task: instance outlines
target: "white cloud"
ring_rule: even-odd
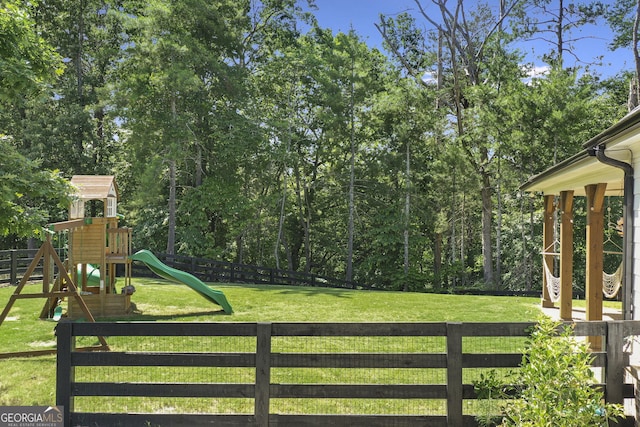
[[[541,78],[545,76],[549,73],[550,69],[548,65],[539,66],[523,65],[522,67],[526,73],[526,77],[522,80],[527,84],[531,84],[532,80],[537,78]]]

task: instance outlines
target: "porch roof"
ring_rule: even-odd
[[[612,126],[594,137],[582,145],[582,150],[573,156],[532,177],[520,187],[523,191],[532,192],[539,192],[549,195],[557,194],[561,191],[574,191],[574,195],[585,195],[585,185],[599,183],[607,183],[607,195],[622,195],[624,178],[623,170],[602,163],[595,157],[594,150],[596,146],[604,146],[606,155],[617,160],[630,163],[634,151],[640,151],[640,110],[640,106],[628,114]]]

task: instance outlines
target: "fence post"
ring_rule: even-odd
[[[56,376],[56,406],[63,406],[64,416],[64,426],[71,426],[70,418],[70,414],[73,410],[73,402],[71,390],[71,385],[74,380],[74,371],[71,361],[71,354],[75,346],[75,338],[72,333],[73,322],[58,322],[55,329],[55,333],[57,337]]]
[[[12,250],[10,251],[11,257],[10,278],[10,284],[12,285],[16,285],[18,284],[17,277],[17,250]]]
[[[271,323],[265,322],[258,322],[257,327],[256,360],[255,409],[255,417],[257,426],[267,427],[269,423],[270,401],[270,376],[271,354]]]
[[[606,347],[607,360],[606,365],[606,393],[605,398],[607,402],[623,404],[624,400],[623,394],[624,376],[624,355],[623,351],[624,341],[624,321],[613,321],[607,322]]]
[[[463,426],[463,392],[462,339],[462,323],[447,323],[447,426]]]

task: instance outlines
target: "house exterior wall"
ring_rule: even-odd
[[[640,293],[638,289],[640,286],[640,153],[634,153],[632,165],[634,170],[634,188],[633,219],[634,223],[633,234],[633,275],[632,294],[631,298],[632,304],[632,316],[633,320],[640,320]]]

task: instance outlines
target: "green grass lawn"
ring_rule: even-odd
[[[216,306],[187,287],[158,280],[134,279],[133,283],[137,290],[132,299],[136,306],[136,314],[123,320],[140,320],[194,322],[254,322],[258,321],[349,322],[439,322],[446,321],[491,322],[534,321],[540,316],[539,298],[470,296],[294,287],[220,284],[214,287],[223,291],[234,309],[234,314],[226,315]],[[49,405],[55,403],[55,356],[0,359],[0,405]],[[0,347],[2,352],[24,351],[55,347],[54,329],[56,322],[38,320],[44,299],[24,299],[17,301],[0,329]],[[108,377],[111,381],[149,381],[145,372],[125,366],[121,373],[78,370],[77,376],[94,382]],[[349,378],[340,378],[339,373],[333,381],[361,383],[371,381],[376,384],[396,381],[410,383],[416,380],[407,372],[407,379],[387,379],[384,372],[373,373],[368,370],[351,370]],[[360,343],[346,340],[330,351],[348,352],[363,346],[378,346],[383,351],[393,346],[406,347],[395,351],[413,351],[410,346],[442,346],[443,340],[414,344],[375,342]],[[218,373],[216,382],[253,382],[253,372],[243,369],[233,369]],[[218,351],[252,351],[251,343],[236,340],[207,343]],[[334,374],[328,370],[305,373],[305,378],[296,381],[321,383]],[[111,397],[104,411],[132,410],[130,398],[126,404]],[[222,411],[246,412],[251,406],[251,400],[244,399],[229,406]],[[178,344],[182,351],[198,351],[203,343],[190,341],[188,336]],[[92,410],[103,403],[94,398],[85,398],[84,403],[76,404],[76,409]],[[286,382],[295,372],[279,370],[273,373],[274,381]],[[0,307],[4,307],[15,287],[0,288]],[[132,409],[151,411],[175,410],[156,403]],[[114,351],[121,350],[132,344],[112,338],[107,340]],[[308,339],[280,344],[287,350],[295,352],[297,345],[309,345]],[[181,372],[165,373],[151,381],[163,380],[162,375],[167,375],[167,381],[180,381]],[[180,407],[182,411],[198,411],[202,402],[191,400],[190,406]],[[161,340],[151,343],[140,341],[134,344],[140,346],[160,346]],[[289,401],[274,404],[285,408],[298,405]],[[194,370],[189,367],[189,380],[193,382]],[[211,411],[210,398],[204,410]],[[493,350],[501,344],[489,344]],[[35,286],[27,292],[38,291]]]

